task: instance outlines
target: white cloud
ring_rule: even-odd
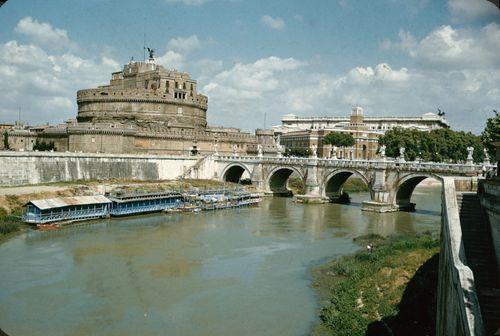
[[[192,35],[186,38],[180,37],[170,39],[167,45],[167,48],[180,52],[188,53],[198,49],[202,46],[203,42],[196,36],[198,35]]]
[[[67,48],[74,47],[74,43],[71,43],[66,30],[55,28],[50,24],[45,22],[40,22],[28,16],[20,20],[15,27],[15,32],[26,35],[35,43],[47,47],[60,50]]]
[[[282,30],[285,28],[285,24],[284,20],[278,17],[276,18],[274,18],[269,15],[265,15],[261,17],[261,19],[262,23],[269,27],[269,28],[277,30]]]
[[[461,21],[469,21],[484,18],[496,16],[500,16],[500,12],[496,6],[490,2],[486,0],[448,0],[448,6],[454,22]]]
[[[498,56],[498,50],[500,50],[500,26],[495,23],[491,23],[479,30],[467,29],[456,29],[448,25],[441,26],[430,33],[418,42],[409,32],[399,32],[400,42],[393,42],[386,39],[381,44],[381,49],[398,49],[406,52],[421,65],[426,67],[451,68],[482,68],[500,65],[500,59]]]
[[[15,29],[30,37],[32,43],[24,44],[14,40],[0,44],[0,120],[12,122],[17,118],[18,107],[22,108],[22,119],[28,121],[32,124],[47,122],[57,123],[71,117],[75,117],[77,112],[75,95],[77,90],[105,84],[109,81],[110,73],[119,69],[119,63],[108,56],[103,56],[99,59],[88,59],[80,57],[72,51],[63,48],[74,44],[67,36],[66,32],[53,27],[47,23],[40,23],[31,19],[22,19]],[[48,32],[46,37],[39,35],[31,29],[38,25],[42,32]],[[56,44],[62,48],[55,48]]]
[[[208,82],[214,76],[223,69],[223,62],[219,60],[206,59],[202,59],[195,62],[194,67],[198,76],[197,79],[201,82]]]
[[[263,127],[258,121],[265,111],[271,113],[277,110],[284,112],[283,107],[278,97],[282,95],[284,88],[288,86],[287,82],[289,75],[306,64],[292,58],[284,59],[272,56],[267,58],[260,59],[252,63],[238,63],[229,68],[218,73],[204,86],[202,91],[209,96],[210,111],[209,116],[211,122],[219,124],[249,127]]]
[[[156,59],[157,63],[166,67],[166,68],[173,69],[182,69],[184,65],[184,57],[182,54],[169,50],[164,54]]]
[[[384,50],[397,49],[405,51],[411,50],[416,46],[417,42],[410,32],[405,32],[407,31],[400,30],[398,34],[400,41],[396,42],[394,42],[387,38],[383,40],[380,44],[380,48]]]
[[[167,3],[182,3],[189,6],[193,5],[197,6],[202,5],[208,1],[209,0],[166,0]]]

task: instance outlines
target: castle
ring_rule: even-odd
[[[236,128],[212,127],[207,125],[206,115],[208,106],[208,98],[197,92],[197,82],[186,73],[168,69],[156,63],[152,51],[148,61],[144,62],[131,61],[120,71],[112,73],[110,83],[96,88],[79,90],[77,94],[78,113],[76,118],[62,125],[33,127],[26,129],[15,127],[8,132],[9,149],[31,151],[37,142],[54,143],[55,150],[75,152],[148,154],[169,155],[186,155],[218,152],[222,154],[257,152],[257,145],[261,144],[264,152],[276,152],[272,130],[257,129],[254,135]]]

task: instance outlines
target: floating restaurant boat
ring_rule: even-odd
[[[26,209],[26,213],[22,216],[22,220],[28,223],[43,225],[55,222],[68,221],[70,222],[108,217],[110,207],[112,202],[104,196],[100,195],[88,196],[64,197],[38,200],[32,200],[25,204]]]
[[[135,191],[131,192],[119,191],[106,195],[67,197],[31,201],[26,204],[26,213],[21,217],[25,222],[35,224],[42,230],[50,230],[60,227],[53,222],[70,222],[102,218],[112,216],[123,216],[163,211],[167,213],[186,212],[199,212],[203,210],[217,210],[255,205],[261,202],[261,195],[257,193],[251,193],[240,189],[234,190],[218,189],[216,190],[207,190],[183,194],[171,191],[139,192]]]
[[[110,212],[110,216],[123,216],[137,214],[165,211],[171,209],[181,208],[184,204],[184,197],[180,192],[165,191],[160,192],[133,192],[129,193],[123,192],[119,192],[107,195],[108,199],[113,202]]]

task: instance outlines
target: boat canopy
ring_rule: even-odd
[[[44,210],[58,208],[73,206],[85,205],[104,204],[109,204],[112,202],[108,198],[102,195],[96,195],[92,196],[86,196],[64,197],[48,199],[32,200],[26,203],[24,206],[32,205],[41,210]]]

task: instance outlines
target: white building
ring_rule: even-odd
[[[423,131],[430,131],[435,129],[446,128],[450,127],[448,121],[443,117],[430,112],[418,117],[364,117],[363,122],[368,130],[382,134],[391,129],[398,127],[405,129],[415,129]],[[324,130],[343,130],[351,128],[351,116],[341,117],[302,117],[291,114],[287,114],[282,117],[282,125],[273,126],[275,133],[284,134],[290,132],[309,129]],[[354,109],[362,111],[362,109],[358,107]]]

